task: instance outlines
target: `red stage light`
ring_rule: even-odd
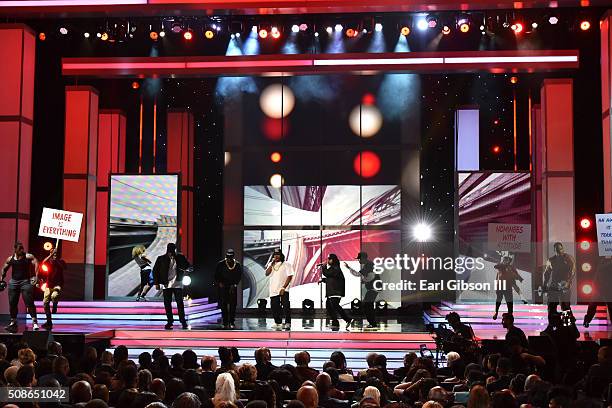
[[[350,38],[353,38],[357,36],[358,34],[357,30],[356,30],[352,28],[348,28],[346,31],[346,36]]]
[[[591,23],[587,20],[585,20],[580,23],[580,28],[582,31],[586,31],[590,29],[591,25]]]
[[[155,31],[151,31],[149,35],[151,40],[156,41],[157,41],[159,36],[157,32]]]
[[[496,118],[493,122],[494,125],[499,125],[499,120],[497,119]]]
[[[521,33],[522,32],[524,28],[522,23],[516,23],[511,26],[511,27],[513,31],[517,34]]]
[[[446,26],[443,26],[442,32],[445,36],[446,35],[450,34],[451,30],[449,26],[445,25]]]
[[[266,117],[263,121],[261,126],[262,132],[267,139],[274,141],[278,141],[282,139],[288,134],[289,128],[289,121],[281,119],[277,119]]]
[[[280,31],[273,29],[271,32],[271,36],[275,39],[276,39],[280,38],[281,34]]]
[[[510,81],[513,85],[514,84],[518,83],[518,78],[516,76],[512,76],[510,79]]]
[[[590,272],[592,268],[592,267],[591,263],[587,262],[584,262],[581,266],[582,271],[585,272]]]
[[[365,105],[374,105],[376,102],[375,96],[374,95],[370,93],[366,93],[363,97],[362,99],[362,103]]]
[[[407,36],[410,34],[410,28],[407,26],[403,26],[400,31],[402,35]]]
[[[591,245],[591,244],[588,240],[584,240],[580,242],[580,249],[584,251],[588,251],[590,249]]]
[[[496,145],[492,147],[492,151],[494,154],[498,154],[502,151],[501,150],[500,146]]]
[[[267,38],[268,34],[268,31],[265,29],[261,29],[259,32],[259,37],[263,39]]]
[[[188,41],[192,40],[193,36],[192,32],[190,31],[185,31],[183,35],[184,39]]]
[[[270,157],[271,161],[275,163],[277,163],[281,161],[282,159],[282,155],[278,152],[273,152]]]
[[[140,85],[139,82],[135,81],[131,83],[133,84],[131,85],[134,90],[135,90],[139,89]]]
[[[584,295],[591,295],[593,292],[593,286],[589,283],[585,283],[584,285],[583,283],[581,290]]]
[[[353,162],[354,170],[358,175],[364,178],[369,178],[373,177],[379,173],[381,166],[381,161],[378,155],[371,151],[365,151],[356,155]]]
[[[46,34],[44,32],[40,32],[42,33],[39,33],[38,37],[40,41],[45,41],[46,39]]]
[[[580,220],[580,224],[581,228],[585,229],[589,229],[591,226],[591,222],[589,218],[588,218],[585,217]]]
[[[466,33],[469,32],[470,28],[469,24],[464,22],[460,24],[459,28],[462,33]]]
[[[44,272],[48,272],[49,270],[49,269],[48,265],[43,263],[41,267],[42,271]]]

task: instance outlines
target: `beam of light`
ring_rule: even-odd
[[[367,51],[375,53],[380,52],[384,52],[386,51],[385,46],[384,33],[383,35],[382,30],[375,30],[373,34]]]
[[[293,31],[287,38],[282,48],[282,53],[285,54],[298,54],[299,52],[297,46],[297,34]]]
[[[328,44],[327,48],[325,52],[328,53],[344,53],[345,49],[343,39],[343,35],[342,31],[335,31],[331,34],[331,38]]]
[[[146,95],[150,96],[154,96],[158,94],[161,90],[162,86],[162,82],[161,78],[146,77],[143,81],[142,86],[142,90]],[[156,45],[152,45],[149,57],[158,57],[159,53]]]
[[[259,46],[258,32],[255,26],[255,29],[250,32],[247,38],[242,47],[242,52],[238,46],[238,50],[239,54],[233,54],[236,55],[259,55],[259,50],[260,44]],[[232,41],[230,41],[230,45],[228,45],[228,50],[229,52]],[[236,44],[240,44],[237,41]]]
[[[242,93],[256,93],[257,89],[256,85],[252,77],[220,77],[217,83],[215,96],[224,100],[226,100],[237,97]],[[239,38],[234,38],[229,41],[225,56],[235,56],[244,55],[241,49],[241,42]],[[254,36],[258,51],[257,33],[251,33],[243,48],[247,49],[249,40]]]

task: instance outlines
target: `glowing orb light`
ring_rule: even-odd
[[[280,188],[283,184],[284,181],[282,175],[278,174],[273,174],[270,178],[270,185],[274,188]]]
[[[265,88],[261,94],[259,99],[260,107],[264,114],[271,118],[278,119],[288,116],[293,110],[295,106],[295,96],[289,87],[281,84],[272,84]]]
[[[381,129],[383,121],[382,115],[379,109],[374,104],[363,104],[355,107],[349,114],[349,126],[354,133],[359,136],[368,138],[374,136]]]
[[[379,173],[381,166],[381,161],[378,155],[371,151],[364,151],[364,152],[357,154],[354,159],[353,162],[354,171],[360,176],[364,178],[370,178],[375,176]]]

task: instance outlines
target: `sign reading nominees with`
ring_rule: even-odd
[[[39,236],[41,236],[74,242],[78,242],[79,238],[83,214],[74,212],[67,211],[48,208],[44,207],[39,228]]]
[[[500,251],[506,251],[522,253],[527,253],[531,251],[531,224],[490,223],[488,223],[488,244],[489,250]]]

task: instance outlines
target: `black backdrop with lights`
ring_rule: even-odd
[[[581,18],[589,18],[595,27],[603,9],[558,9],[559,25],[545,24],[551,12],[547,10],[520,11],[523,21],[537,21],[539,25],[531,34],[516,35],[503,24],[518,17],[509,12],[474,13],[470,32],[464,36],[455,32],[443,37],[433,31],[419,32],[414,27],[407,41],[412,51],[442,50],[547,49],[579,49],[581,66],[575,73],[519,74],[517,84],[510,84],[510,75],[478,74],[447,75],[443,73],[421,75],[420,109],[421,121],[421,191],[422,211],[440,219],[438,237],[451,242],[453,227],[453,111],[460,105],[481,105],[481,165],[484,170],[512,170],[514,166],[513,141],[513,96],[516,92],[519,111],[517,165],[519,170],[529,169],[529,150],[526,120],[527,98],[531,95],[534,104],[539,102],[539,87],[543,78],[569,76],[575,80],[574,97],[575,121],[576,213],[594,213],[602,208],[602,169],[599,63],[599,34],[596,28],[582,32],[577,26]],[[121,108],[128,115],[127,171],[136,171],[138,164],[138,129],[137,112],[141,93],[157,91],[161,107],[189,107],[194,112],[196,129],[195,172],[196,176],[195,263],[199,270],[197,288],[209,295],[210,270],[222,253],[224,132],[223,122],[226,118],[215,102],[216,78],[186,79],[165,79],[133,89],[131,79],[77,79],[61,77],[60,58],[70,56],[222,55],[226,53],[232,21],[241,21],[245,36],[252,25],[262,23],[250,17],[235,16],[221,19],[223,28],[213,40],[205,40],[200,33],[189,44],[179,35],[167,35],[162,41],[152,42],[148,34],[149,28],[160,24],[161,19],[132,19],[138,28],[133,37],[111,43],[98,40],[94,33],[107,25],[114,26],[114,19],[44,20],[23,21],[35,29],[47,32],[47,40],[37,42],[35,115],[32,180],[32,214],[30,247],[32,252],[41,253],[42,241],[37,237],[38,217],[43,206],[61,207],[63,141],[64,125],[64,85],[88,84],[100,89],[100,108]],[[324,27],[342,22],[348,27],[351,21],[360,22],[365,16],[307,16],[308,24],[322,33],[316,38],[310,33],[298,36],[296,49],[301,52],[325,52],[329,39],[324,33]],[[304,16],[278,16],[273,23],[284,27],[281,39],[261,41],[260,53],[280,52],[294,22]],[[384,42],[386,50],[393,50],[397,41],[401,17],[387,14],[379,16],[384,25]],[[344,39],[345,51],[365,51],[369,48],[368,38]],[[161,130],[158,139],[158,170],[166,167],[163,158],[165,136]],[[493,30],[485,35],[481,34],[478,26],[481,20]],[[57,30],[65,23],[70,33],[63,37]],[[455,18],[459,13],[440,14],[442,20]],[[497,144],[502,151],[496,154],[490,149]],[[85,30],[93,33],[89,39],[82,37]]]

